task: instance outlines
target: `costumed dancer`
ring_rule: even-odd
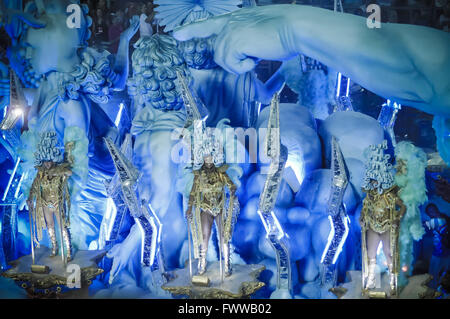
[[[51,254],[52,257],[58,255],[58,247],[56,238],[55,217],[60,228],[61,236],[64,245],[61,244],[61,253],[64,262],[72,260],[72,248],[69,229],[70,225],[70,220],[69,216],[70,208],[70,195],[68,179],[72,176],[72,167],[75,162],[71,153],[74,147],[74,142],[69,142],[65,144],[63,155],[59,146],[56,132],[45,132],[41,134],[41,138],[35,153],[35,161],[37,172],[31,187],[27,202],[29,208],[31,212],[32,234],[32,245],[34,241],[39,247],[39,243],[42,239],[42,230],[46,228],[52,245]],[[66,250],[66,259],[64,259],[64,246]]]
[[[387,142],[385,139],[382,144],[372,145],[366,150],[367,163],[366,164],[366,172],[362,188],[367,195],[364,200],[360,219],[362,239],[363,291],[369,290],[375,288],[375,272],[377,261],[377,250],[381,241],[385,256],[389,269],[391,294],[397,294],[397,281],[399,270],[399,255],[398,242],[400,221],[406,211],[406,207],[398,194],[399,188],[394,182],[394,177],[392,173],[392,165],[389,163],[390,155],[384,153],[387,148]]]
[[[188,207],[186,213],[192,233],[192,237],[194,245],[194,257],[199,259],[198,264],[198,274],[203,275],[206,271],[206,256],[213,222],[215,221],[219,242],[219,255],[223,256],[224,262],[223,272],[227,277],[232,274],[231,251],[230,247],[233,230],[239,211],[239,203],[235,195],[242,171],[238,165],[225,165],[224,147],[219,137],[213,135],[211,130],[200,133],[200,140],[196,140],[199,136],[194,131],[194,164],[192,171],[194,178],[189,197]],[[226,119],[218,123],[217,133],[222,134],[221,128]],[[220,266],[222,261],[220,256]]]

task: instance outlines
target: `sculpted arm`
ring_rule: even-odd
[[[136,16],[131,19],[130,23],[130,27],[126,30],[120,35],[120,40],[118,50],[115,61],[114,70],[118,75],[113,87],[117,90],[122,90],[126,87],[126,83],[129,73],[129,45],[130,41],[136,33],[139,28],[139,18]]]
[[[450,68],[450,35],[441,31],[421,26],[398,24],[382,24],[380,29],[369,29],[366,24],[366,18],[319,8],[297,5],[273,5],[241,9],[232,13],[192,24],[177,30],[173,35],[180,40],[187,40],[193,37],[206,37],[214,34],[218,35],[215,44],[215,61],[230,72],[241,73],[246,72],[254,68],[259,59],[284,61],[300,54],[311,57],[342,73],[367,89],[381,96],[435,115],[450,116],[450,78],[447,73]]]
[[[69,100],[65,102],[61,102],[59,106],[59,116],[64,122],[64,128],[60,128],[63,132],[65,128],[74,126],[81,129],[88,135],[89,126],[90,120],[90,112],[89,107],[87,103],[81,100]]]

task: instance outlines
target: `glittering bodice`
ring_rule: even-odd
[[[395,212],[396,198],[397,200],[396,193],[391,189],[386,191],[381,195],[374,191],[369,192],[364,200],[363,205],[364,214],[363,218],[372,230],[378,233],[383,233],[389,229],[393,220]]]
[[[199,206],[203,209],[212,210],[221,207],[223,203],[224,195],[224,182],[221,177],[221,173],[215,169],[209,170],[201,170],[199,177],[200,197],[201,195]]]
[[[50,204],[54,204],[56,206],[59,200],[60,192],[63,185],[62,176],[52,176],[52,171],[47,172],[42,175],[41,182],[41,194],[42,198],[46,203]]]
[[[32,190],[36,194],[38,192],[41,199],[44,203],[45,207],[50,205],[56,207],[58,206],[61,199],[62,193],[67,181],[67,175],[70,170],[60,165],[48,169],[44,169],[40,168],[36,177],[36,182]]]

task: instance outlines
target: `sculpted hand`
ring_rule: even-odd
[[[138,225],[133,225],[127,238],[121,243],[116,245],[107,253],[107,257],[113,259],[112,267],[110,273],[109,283],[112,284],[114,280],[120,273],[124,269],[129,265],[133,265],[133,263],[139,263],[138,259],[139,257],[139,250],[141,242],[141,235],[137,226]]]
[[[139,17],[137,16],[133,16],[130,20],[130,25],[121,35],[123,38],[124,36],[127,41],[130,41],[139,29],[140,23]]]
[[[273,5],[261,7],[245,8],[227,14],[218,16],[178,28],[173,34],[176,39],[184,41],[197,37],[202,38],[217,35],[214,47],[214,61],[228,71],[234,73],[244,73],[253,69],[259,59],[272,60],[286,60],[298,54],[295,44],[292,28],[292,22],[295,17],[296,6],[290,5]]]

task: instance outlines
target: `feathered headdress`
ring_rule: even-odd
[[[170,32],[176,27],[213,16],[227,13],[236,10],[242,2],[241,0],[155,0],[154,4],[158,6],[154,9],[157,13],[155,17],[159,20],[159,25],[165,26],[164,32]]]
[[[222,119],[218,124],[217,128],[203,128],[195,126],[193,130],[193,140],[192,144],[193,158],[193,169],[196,170],[201,168],[204,163],[204,158],[211,155],[214,165],[218,167],[224,164],[225,160],[224,147],[224,136],[225,132],[227,119]]]
[[[413,261],[413,240],[416,241],[420,240],[425,232],[422,224],[419,207],[427,201],[427,190],[425,180],[425,172],[427,165],[427,155],[423,150],[406,141],[401,141],[395,148],[395,154],[397,163],[401,160],[406,164],[406,172],[397,172],[395,179],[396,184],[400,187],[400,197],[407,208],[406,213],[402,219],[400,227],[400,234],[399,238],[400,248],[400,261],[402,266],[406,266],[406,273],[402,273],[400,280],[402,285],[406,278],[402,275],[410,275]]]
[[[184,167],[180,165],[180,173],[181,178],[177,181],[177,190],[188,197],[193,184],[193,171],[198,170],[204,165],[204,157],[211,156],[213,162],[216,167],[220,167],[226,164],[228,167],[226,172],[238,189],[241,186],[240,179],[242,177],[243,171],[239,164],[232,160],[228,162],[228,158],[235,159],[237,155],[244,147],[237,139],[233,129],[228,125],[229,119],[222,119],[215,128],[207,127],[200,128],[198,125],[195,129],[195,124],[188,128],[189,133],[184,136],[186,147],[191,150],[191,161],[187,163]]]

